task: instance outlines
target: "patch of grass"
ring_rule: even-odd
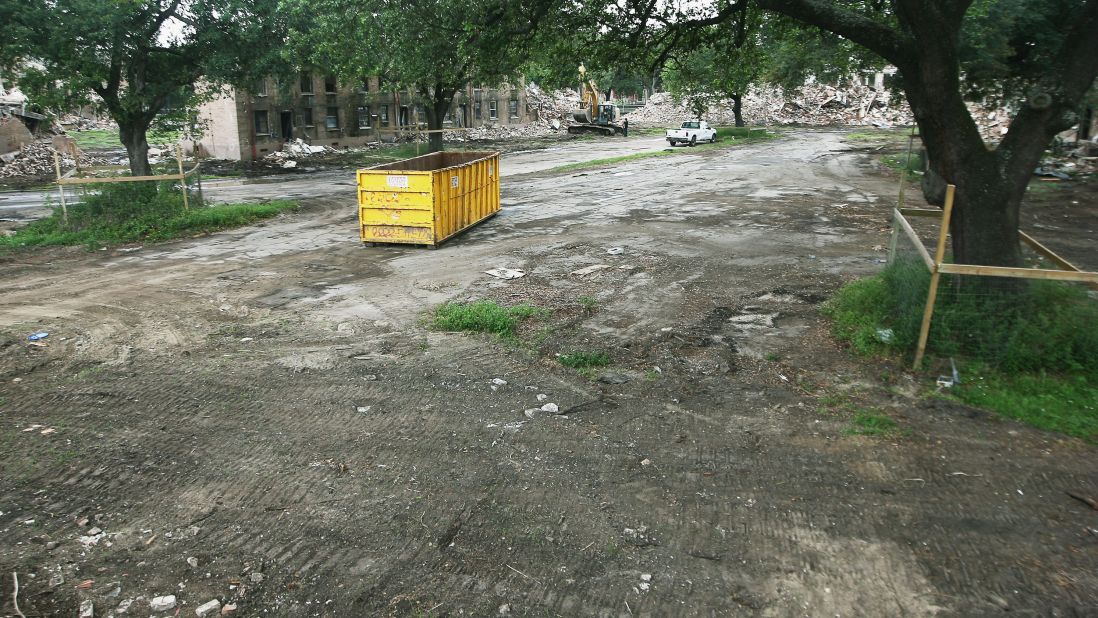
[[[1098,443],[1098,384],[1083,376],[1057,376],[1037,373],[1009,374],[985,370],[972,372],[950,391],[955,398],[969,405],[994,410],[1005,416],[1019,420],[1032,426],[1081,438],[1092,443]]]
[[[582,162],[573,163],[553,168],[548,171],[555,172],[565,172],[610,165],[625,162],[655,157],[666,156],[675,154],[675,151],[665,150],[655,151],[643,152]]]
[[[67,133],[76,143],[81,150],[100,149],[121,149],[123,147],[120,141],[119,132],[117,129],[110,130],[104,129],[92,129],[81,131],[71,131]]]
[[[590,311],[598,307],[598,300],[588,296],[584,295],[577,298],[577,300],[584,309]]]
[[[608,354],[604,352],[576,351],[559,355],[557,358],[559,363],[567,367],[575,369],[586,369],[607,366],[610,362],[610,358]]]
[[[1003,284],[969,277],[961,280],[946,276],[941,283],[927,347],[928,357],[955,358],[962,380],[950,393],[967,404],[983,407],[1045,429],[1057,431],[1098,443],[1098,328],[1098,304],[1082,287],[1051,281],[1020,282],[1018,290],[1006,291],[994,286]],[[859,354],[911,356],[917,340],[930,275],[920,263],[898,261],[878,275],[849,284],[824,306],[824,312],[833,319],[832,332]],[[885,328],[891,336],[879,336]]]
[[[909,176],[922,173],[924,166],[920,153],[914,151],[910,155],[910,160],[907,152],[902,153],[883,155],[880,160],[882,164],[898,172],[906,168]]]
[[[773,352],[769,352],[764,355],[764,359],[770,362],[776,362],[781,360],[781,356],[778,354]]]
[[[699,144],[692,148],[684,146],[655,151],[650,151],[569,164],[552,168],[549,172],[567,172],[656,157],[695,152],[702,150],[717,148],[724,148],[737,145],[775,139],[781,135],[760,128],[744,127],[717,127],[717,142],[712,144]]]
[[[84,202],[70,207],[68,221],[64,220],[59,208],[49,217],[36,221],[17,231],[15,235],[0,238],[0,251],[39,246],[84,245],[90,248],[137,242],[157,242],[246,225],[297,207],[296,202],[276,201],[264,204],[236,204],[204,206],[192,200],[189,210],[184,210],[181,193],[167,182],[157,186],[150,183],[127,183],[108,185],[89,185],[95,193],[90,193]]]
[[[513,338],[518,324],[523,320],[534,317],[543,318],[548,316],[548,310],[527,304],[523,304],[511,307],[504,307],[492,301],[484,300],[470,303],[447,302],[437,307],[434,314],[433,325],[436,329],[455,332],[477,332],[492,333],[504,338]]]
[[[874,409],[856,410],[851,426],[846,432],[849,435],[884,436],[896,434],[899,430],[898,422]]]
[[[886,141],[897,141],[902,140],[906,141],[911,134],[911,129],[902,127],[900,128],[871,130],[859,131],[846,134],[843,138],[848,141],[858,142],[871,141],[875,142]]]

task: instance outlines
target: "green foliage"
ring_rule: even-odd
[[[190,210],[183,210],[182,194],[168,182],[158,187],[152,183],[89,185],[90,193],[83,203],[70,206],[68,223],[64,222],[59,208],[49,217],[33,222],[10,237],[0,237],[0,250],[39,246],[82,245],[92,248],[127,243],[161,241],[245,225],[296,207],[292,202],[280,201],[263,204],[236,204],[205,207],[192,202]]]
[[[906,169],[909,175],[916,173],[922,173],[925,167],[921,153],[917,152],[907,153],[902,153],[885,155],[881,157],[881,163],[890,168],[899,171]]]
[[[598,305],[598,301],[591,297],[584,295],[577,298],[577,300],[583,308],[589,311],[594,310]]]
[[[568,353],[559,355],[557,358],[560,364],[573,369],[582,369],[607,366],[610,362],[610,358],[608,354],[604,352],[575,351]]]
[[[990,370],[970,367],[961,384],[954,386],[951,394],[959,400],[974,406],[990,409],[1033,426],[1081,438],[1093,443],[1098,443],[1098,380],[1081,375],[1061,376],[1039,373],[1007,374]]]
[[[1098,328],[1098,304],[1080,287],[1049,281],[1033,281],[1017,295],[996,293],[988,283],[970,278],[960,281],[946,277],[941,285],[927,345],[928,355],[955,358],[961,372],[961,382],[953,387],[952,394],[965,403],[988,408],[1042,428],[1059,431],[1093,441],[1098,440]],[[823,309],[833,319],[833,333],[860,354],[911,354],[916,344],[930,275],[920,261],[897,262],[878,275],[847,284]],[[884,328],[892,332],[884,342],[878,332]]]
[[[1098,305],[1081,287],[1049,281],[1031,281],[1019,295],[996,293],[994,287],[981,287],[985,282],[971,278],[959,280],[945,276],[940,286],[927,349],[935,355],[970,358],[1007,372],[1032,372],[1083,373],[1098,378],[1098,328]],[[918,337],[930,276],[919,260],[898,260],[879,275],[847,284],[823,309],[834,321],[834,333],[861,353],[879,352],[886,349],[913,350]],[[892,329],[888,344],[880,340],[877,329]]]
[[[68,109],[75,105],[96,105],[122,127],[122,136],[138,140],[158,117],[170,116],[179,121],[188,118],[187,110],[205,96],[213,96],[215,86],[266,72],[271,56],[269,51],[281,43],[280,19],[275,0],[212,0],[182,3],[169,0],[130,0],[123,2],[102,2],[98,0],[66,0],[62,6],[33,0],[12,0],[11,28],[5,27],[5,36],[15,36],[20,53],[38,61],[26,67],[19,81],[39,110]],[[132,170],[144,172],[148,168],[146,153],[133,153]],[[194,86],[200,79],[212,87],[200,93]]]
[[[879,436],[888,436],[897,433],[898,429],[898,425],[895,420],[875,410],[859,410],[855,412],[851,427],[845,432],[852,435]]]
[[[479,332],[492,333],[506,339],[514,337],[517,326],[523,320],[531,318],[543,319],[549,315],[549,311],[525,303],[511,307],[504,307],[492,301],[483,300],[470,303],[447,302],[436,308],[433,320],[434,328],[445,331],[462,332]]]

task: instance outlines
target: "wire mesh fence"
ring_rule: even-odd
[[[914,351],[917,366],[924,348],[928,357],[941,364],[955,358],[1005,371],[1026,372],[1098,372],[1098,293],[1091,288],[1098,282],[1097,273],[1074,273],[1075,281],[1048,279],[1059,275],[1053,269],[1068,263],[1038,244],[1023,246],[1025,269],[955,266],[948,249],[931,256],[927,247],[934,247],[936,237],[945,246],[941,230],[948,217],[937,218],[933,212],[916,211],[911,214],[930,215],[906,217],[895,211],[889,263],[882,275],[890,309],[888,328],[878,331],[878,339],[904,351]],[[945,272],[951,267],[1011,276],[994,276]],[[928,309],[927,298],[934,292],[936,298]]]

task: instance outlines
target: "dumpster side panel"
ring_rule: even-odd
[[[500,209],[498,153],[464,152],[460,153],[438,153],[359,171],[357,175],[361,238],[364,242],[405,243],[436,245],[446,239],[497,213]]]
[[[358,170],[357,176],[361,239],[364,242],[427,244],[434,244],[433,217],[434,192],[431,172],[412,172],[381,170]]]
[[[436,236],[440,241],[454,235],[479,222],[499,212],[498,154],[472,163],[441,170],[435,173],[439,176],[436,186],[439,195],[444,196],[437,204],[437,222],[435,230]]]

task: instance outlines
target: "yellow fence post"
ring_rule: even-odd
[[[181,146],[177,143],[175,147],[180,181],[181,181],[183,196],[183,203],[185,211],[189,209],[188,198],[188,189],[182,159],[182,151]]]
[[[62,179],[59,156],[55,150],[53,157],[54,159],[54,165],[58,183],[61,207],[62,209],[63,221],[66,225],[68,223],[67,206],[64,191],[64,185],[60,183]]]
[[[940,279],[940,268],[944,259],[945,247],[948,234],[955,193],[955,186],[950,183],[947,188],[943,211],[942,220],[928,294],[920,331],[914,365],[914,369],[918,370],[921,366],[925,351]]]

